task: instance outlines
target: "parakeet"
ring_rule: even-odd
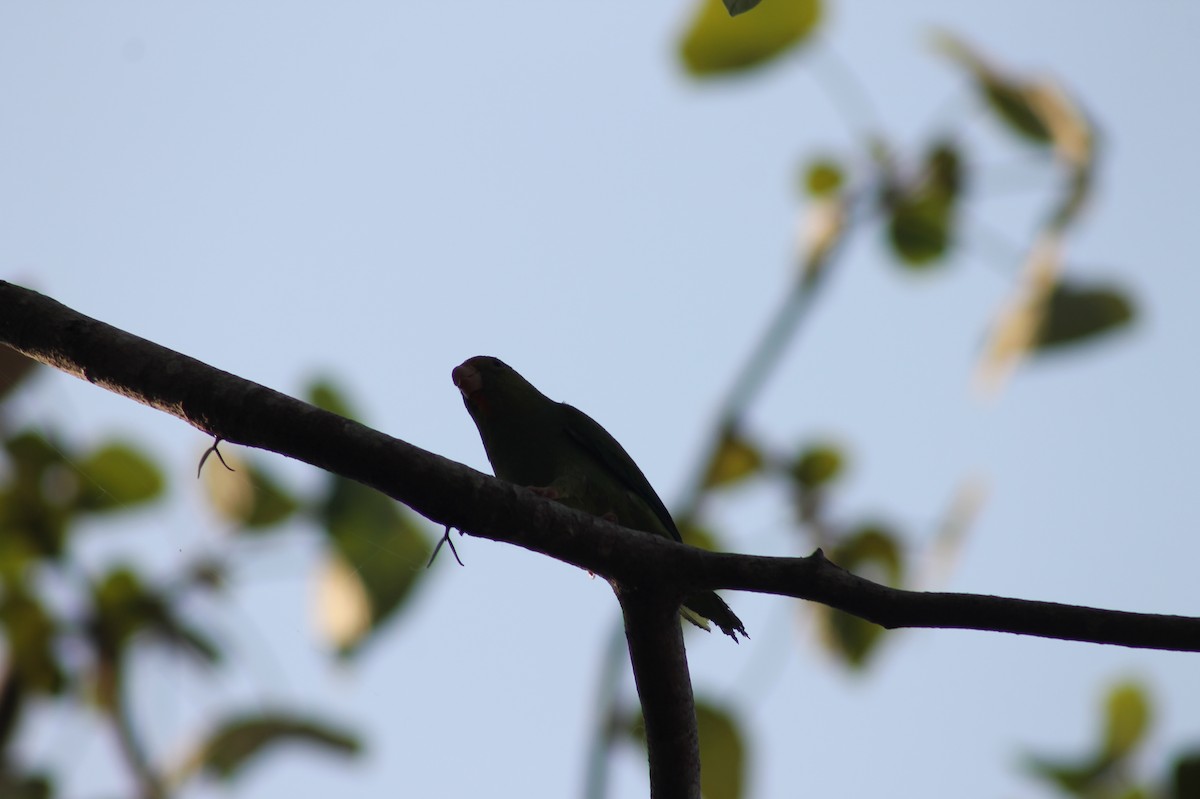
[[[572,507],[611,520],[628,527],[681,541],[680,532],[657,493],[624,448],[600,425],[577,408],[549,399],[509,366],[495,357],[474,356],[452,370],[452,380],[462,393],[464,404],[478,428],[488,458],[497,477],[535,490]],[[680,612],[686,619],[707,630],[709,619],[737,642],[738,634],[748,637],[741,621],[715,592],[705,591],[686,597]]]

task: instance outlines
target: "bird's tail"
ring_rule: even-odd
[[[723,632],[738,642],[738,633],[745,638],[749,637],[742,622],[715,592],[710,591],[691,595],[684,602],[680,612],[684,618],[704,629],[709,629],[708,621],[715,623]]]

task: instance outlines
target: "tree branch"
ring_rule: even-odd
[[[650,589],[642,589],[613,585],[622,609],[631,662],[645,725],[652,799],[700,799],[700,750],[695,706],[679,617],[679,598]]]
[[[42,362],[180,418],[210,436],[282,454],[374,487],[437,523],[539,552],[610,578],[629,588],[656,586],[666,596],[680,597],[690,590],[724,588],[778,594],[821,602],[890,628],[935,627],[985,630],[1153,649],[1200,651],[1200,618],[1123,612],[981,595],[903,591],[876,584],[838,568],[818,552],[807,558],[771,558],[706,552],[645,533],[630,530],[568,508],[447,459],[84,316],[40,294],[0,281],[0,341]]]

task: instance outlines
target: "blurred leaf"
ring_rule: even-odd
[[[49,799],[53,794],[53,783],[48,776],[39,773],[31,774],[19,774],[4,770],[0,772],[0,797],[7,799]]]
[[[1113,332],[1129,323],[1134,318],[1134,305],[1127,295],[1119,288],[1100,286],[1086,286],[1060,279],[1049,294],[1034,344],[1035,348],[1042,351],[1087,340],[1102,334]]]
[[[1087,799],[1094,796],[1134,798],[1144,793],[1138,786],[1129,784],[1122,764],[1130,758],[1144,738],[1150,723],[1149,703],[1143,690],[1132,682],[1118,683],[1110,690],[1105,702],[1105,726],[1104,739],[1096,752],[1084,758],[1071,760],[1033,756],[1027,759],[1027,767],[1033,774],[1054,785],[1064,792]]]
[[[1143,690],[1135,683],[1127,682],[1116,685],[1110,692],[1106,704],[1106,725],[1104,751],[1107,756],[1114,758],[1121,758],[1130,755],[1145,736],[1149,726],[1151,713],[1148,700]]]
[[[292,515],[301,504],[266,472],[255,465],[232,456],[226,456],[226,461],[233,470],[226,469],[217,464],[205,471],[203,476],[210,502],[221,516],[244,529],[257,532],[277,525]]]
[[[348,731],[338,729],[319,720],[280,715],[263,715],[238,718],[226,722],[212,735],[202,749],[198,765],[206,772],[222,780],[228,781],[236,777],[247,764],[270,747],[283,743],[307,743],[339,755],[357,755],[362,748],[358,738]]]
[[[351,406],[342,393],[330,379],[318,379],[310,384],[307,390],[308,401],[312,404],[327,411],[334,413],[349,419],[357,420],[357,416]]]
[[[635,713],[617,716],[613,724],[613,738],[623,734],[631,741],[644,747],[646,743],[645,720],[640,708]]]
[[[1090,795],[1092,786],[1104,777],[1112,763],[1106,759],[1093,757],[1086,761],[1076,763],[1031,757],[1026,760],[1026,768],[1034,775],[1054,785],[1060,790],[1073,796],[1086,797]]]
[[[821,443],[808,446],[802,451],[790,467],[790,472],[794,480],[805,490],[812,490],[823,487],[840,476],[844,468],[844,458],[842,452],[836,446],[826,443]]]
[[[1169,795],[1170,799],[1200,799],[1200,751],[1194,750],[1182,755],[1174,762],[1171,791]]]
[[[962,190],[964,179],[961,155],[956,144],[948,140],[942,140],[934,143],[927,155],[924,169],[926,182],[932,190],[946,195],[952,199]]]
[[[696,709],[701,755],[701,792],[705,799],[738,799],[742,796],[745,779],[745,747],[743,735],[737,722],[728,712],[703,701],[696,701]]]
[[[923,267],[935,263],[946,253],[949,243],[949,207],[943,199],[927,195],[912,195],[901,199],[893,205],[888,228],[889,239],[894,251],[903,263],[911,267]]]
[[[5,442],[5,447],[13,461],[18,473],[39,476],[50,466],[63,463],[65,458],[56,446],[40,433],[32,430],[27,430],[13,436]]]
[[[840,190],[844,183],[844,175],[840,165],[833,161],[826,159],[817,159],[809,164],[804,175],[804,186],[807,193],[814,197],[823,197],[831,195]]]
[[[970,73],[980,94],[1000,122],[1024,140],[1038,144],[1048,144],[1051,140],[1051,132],[1038,110],[1036,95],[1038,90],[1036,84],[1026,82],[1004,75],[989,65],[981,55],[963,41],[951,35],[943,33],[937,37],[938,48]]]
[[[9,482],[0,487],[0,572],[18,575],[29,560],[40,557],[56,558],[61,555],[70,513],[68,506],[75,501],[77,487],[63,455],[49,439],[34,431],[23,431],[4,442],[11,471]]]
[[[882,639],[884,629],[878,625],[834,608],[819,606],[817,610],[823,639],[827,647],[848,665],[859,670],[866,666],[877,645]]]
[[[171,599],[147,589],[132,569],[119,566],[110,571],[94,588],[95,612],[92,629],[99,648],[116,659],[136,634],[143,633],[182,652],[186,652],[205,664],[216,663],[221,653],[208,638],[178,618]]]
[[[701,793],[704,799],[736,799],[744,794],[746,744],[740,725],[731,714],[701,699],[696,701],[695,706],[702,765],[701,774]],[[645,722],[641,710],[621,719],[615,731],[644,747],[646,743]]]
[[[1030,141],[1040,144],[1050,142],[1050,132],[1038,114],[1034,106],[1030,101],[1031,85],[992,74],[977,76],[981,93],[998,118],[1014,132]]]
[[[158,496],[164,489],[164,480],[158,468],[149,458],[130,447],[119,443],[110,443],[93,452],[76,464],[81,475],[76,505],[82,511],[106,511],[146,502]]]
[[[721,0],[699,0],[695,14],[681,42],[681,54],[685,67],[694,76],[705,77],[744,70],[763,65],[804,41],[814,30],[821,16],[820,0],[767,0],[754,13],[732,18]]]
[[[678,526],[684,543],[710,551],[720,551],[721,547],[716,536],[712,531],[687,520],[680,520]]]
[[[704,489],[727,485],[743,480],[759,471],[763,463],[762,455],[754,445],[734,432],[726,432],[719,444],[708,466],[703,483]]]
[[[12,667],[16,669],[22,688],[27,691],[58,694],[64,686],[64,675],[55,652],[56,622],[39,600],[18,584],[10,582],[4,585],[4,594],[0,602],[0,618]]]
[[[913,268],[927,267],[942,259],[951,245],[955,210],[962,182],[961,158],[952,143],[940,142],[928,153],[918,183],[909,187],[892,187],[886,199],[890,212],[888,234],[891,245],[902,263]]]
[[[317,583],[317,626],[322,636],[344,655],[360,642],[371,630],[373,615],[372,602],[361,574],[336,551],[331,551],[322,564]]]
[[[360,645],[368,631],[373,633],[407,599],[412,589],[423,575],[431,550],[430,543],[413,518],[395,502],[374,490],[344,478],[333,477],[331,495],[325,503],[322,514],[327,531],[338,555],[342,558],[347,567],[341,576],[347,580],[359,582],[370,606],[370,626],[357,636],[336,638],[331,636],[354,627],[345,625],[334,608],[334,615],[322,622],[336,622],[325,629],[342,655],[350,655]]]
[[[867,524],[860,527],[837,544],[830,553],[830,560],[845,569],[872,578],[869,567],[878,567],[883,572],[880,578],[892,585],[900,585],[903,575],[903,563],[900,547],[895,535],[881,524]]]
[[[10,393],[28,377],[32,374],[39,363],[14,349],[8,345],[0,343],[0,400]]]

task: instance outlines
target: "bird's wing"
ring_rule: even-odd
[[[676,541],[682,541],[681,534],[666,507],[638,466],[620,444],[598,423],[583,412],[565,403],[559,403],[563,413],[564,425],[568,436],[578,444],[620,482],[637,495],[648,505],[665,528]]]

